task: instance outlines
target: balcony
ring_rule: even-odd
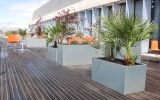
[[[118,93],[106,87],[99,84],[99,83],[95,82],[90,79],[90,67],[86,66],[73,66],[67,67],[54,63],[56,62],[51,62],[45,55],[46,50],[44,49],[37,49],[33,48],[28,51],[24,52],[23,53],[17,50],[15,51],[11,49],[13,48],[5,48],[1,47],[0,52],[0,100],[134,100],[132,99],[142,100],[146,99],[150,100],[155,99],[153,100],[158,100],[160,97],[160,72],[159,63],[155,62],[148,62],[147,77],[146,86],[146,90],[147,91],[134,94],[126,95],[125,96]],[[147,58],[143,56],[142,58]]]

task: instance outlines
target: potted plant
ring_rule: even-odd
[[[20,29],[19,28],[18,33],[22,38],[22,39],[26,39],[25,38],[27,34],[27,29]]]
[[[82,43],[88,45],[82,45],[81,46],[82,42],[82,34],[76,30],[78,30],[78,25],[79,21],[77,17],[77,13],[72,13],[70,9],[66,10],[64,10],[58,13],[58,14],[54,19],[56,22],[56,26],[51,27],[47,29],[45,33],[48,33],[48,42],[53,43],[57,42],[55,43],[61,44],[57,46],[52,46],[57,48],[48,47],[48,56],[51,60],[55,61],[60,64],[65,65],[76,65],[91,64],[92,62],[92,57],[99,57],[100,54],[97,53],[95,48],[94,48],[90,45],[89,45],[86,43],[88,42],[84,42]],[[62,41],[67,40],[68,44],[63,44],[64,42]],[[84,38],[88,41],[89,41],[88,38]],[[72,37],[74,36],[72,35],[78,35],[76,36]]]
[[[47,46],[47,42],[43,32],[44,31],[42,25],[41,24],[42,20],[41,15],[36,22],[35,25],[35,29],[31,31],[33,31],[33,33],[32,33],[30,38],[29,36],[26,40],[26,46],[29,47],[43,48]]]
[[[63,25],[65,24],[58,23],[54,26],[49,27],[43,32],[48,36],[47,39],[48,44],[49,44],[53,45],[50,47],[57,48],[58,46],[58,44],[62,44],[63,40],[63,38],[62,38],[64,33],[68,32],[67,31],[67,28]]]
[[[141,18],[134,16],[129,17],[125,15],[125,14],[121,12],[116,12],[118,13],[111,14],[108,16],[104,18],[103,23],[103,29],[102,27],[103,32],[100,32],[99,41],[100,39],[100,44],[103,45],[105,53],[106,52],[108,52],[109,47],[110,49],[110,53],[108,54],[110,55],[105,58],[97,58],[93,59],[92,66],[92,79],[116,91],[123,94],[128,94],[137,92],[144,91],[145,87],[146,75],[146,68],[147,66],[145,64],[137,63],[136,60],[137,57],[134,55],[132,50],[133,46],[140,44],[141,41],[150,38],[151,34],[151,32],[155,31],[157,27],[153,22],[150,22],[150,20],[142,21]],[[125,52],[123,56],[123,59],[116,59],[116,53],[122,48],[124,48]]]
[[[65,24],[58,23],[57,22],[55,26],[48,27],[47,30],[46,28],[44,32],[47,36],[47,43],[50,45],[52,45],[48,47],[48,57],[52,60],[57,62],[57,58],[58,60],[57,56],[58,48],[58,44],[62,44],[63,40],[62,36],[63,38],[63,33],[67,32],[67,30],[65,26],[63,25]]]
[[[25,38],[27,34],[27,29],[20,29],[19,28],[18,33],[22,38],[21,43],[20,41],[21,47],[20,51],[21,49],[23,52],[25,43]]]

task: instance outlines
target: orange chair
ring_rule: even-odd
[[[149,50],[149,54],[153,53],[157,53],[156,54],[155,56],[157,61],[158,61],[158,55],[160,51],[160,49],[158,47],[158,40],[151,40],[151,46]],[[149,55],[148,57],[147,60],[148,58],[147,62],[148,64],[149,60]],[[160,63],[160,62],[159,61],[159,63]]]
[[[19,36],[15,34],[11,34],[9,35],[8,36],[8,43],[16,43],[20,41],[19,37],[17,37]]]
[[[149,51],[152,52],[158,52],[156,53],[160,52],[160,49],[158,47],[158,40],[151,40],[151,47]]]
[[[17,45],[19,44],[20,40],[19,36],[16,34],[10,34],[9,36],[8,34],[8,39],[7,40],[10,46],[12,46],[14,51],[17,49]]]

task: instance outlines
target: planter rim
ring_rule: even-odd
[[[121,66],[128,67],[126,68],[131,67],[129,68],[134,67],[143,65],[147,65],[148,64],[141,63],[137,63],[137,65],[133,65],[129,66],[117,63],[105,60],[101,59],[102,58],[107,58],[105,57],[94,57],[93,60],[95,59],[100,60],[106,62],[113,63]],[[122,60],[124,59],[120,59],[118,60]]]
[[[90,44],[78,44],[74,45],[70,44],[71,45],[65,44],[59,44],[62,46],[84,46],[89,45],[90,47]]]

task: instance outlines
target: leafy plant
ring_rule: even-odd
[[[157,29],[157,25],[156,25],[152,22],[149,21],[151,20],[142,21],[142,18],[141,18],[134,16],[127,16],[122,12],[116,12],[118,13],[113,13],[109,15],[110,16],[104,18],[103,23],[105,32],[102,32],[101,36],[102,40],[106,43],[109,43],[111,47],[111,51],[116,50],[116,48],[122,47],[123,45],[124,49],[125,47],[126,53],[124,56],[124,61],[126,65],[134,65],[136,60],[135,61],[136,57],[132,54],[132,49],[133,45],[139,44],[142,40],[149,39],[151,37],[151,33],[155,31]]]
[[[71,45],[78,45],[80,43],[77,41],[73,41],[72,40]]]
[[[67,30],[66,27],[62,24],[60,23],[58,23],[54,26],[49,27],[43,32],[48,36],[47,41],[47,42],[52,44],[52,42],[54,46],[53,47],[57,48],[57,44],[62,43],[63,39],[63,32],[64,34]]]
[[[112,60],[114,60],[117,53],[118,52],[120,51],[122,45],[120,39],[113,34],[111,32],[110,34],[108,30],[104,30],[102,31],[101,31],[99,36],[99,40],[102,40],[99,42],[103,43],[100,45],[102,45],[102,49],[104,49],[103,52],[104,54],[108,56],[106,53],[108,53],[109,50],[109,58]],[[104,24],[104,28],[107,28],[106,24],[105,26]],[[108,51],[106,51],[107,48]]]
[[[41,20],[42,20],[41,15],[38,20],[37,19],[35,26],[36,24],[36,30],[35,28],[36,33],[38,36],[42,36],[43,33],[42,33]]]
[[[81,31],[77,31],[75,34],[75,38],[76,37],[82,38],[83,37],[83,33]]]
[[[65,37],[70,36],[74,34],[75,33],[79,33],[75,31],[79,30],[77,29],[79,28],[79,24],[82,20],[83,19],[79,19],[77,18],[78,14],[79,13],[73,13],[74,11],[74,9],[66,9],[68,10],[63,10],[59,12],[58,13],[56,17],[54,19],[56,23],[61,24],[62,24],[66,27],[67,31],[63,33],[62,38],[67,38]],[[79,35],[80,37],[80,34],[76,34]]]
[[[43,35],[42,34],[42,31],[41,26],[37,26],[36,30],[36,34],[39,36]]]
[[[7,31],[6,30],[5,35],[9,36],[7,35],[13,34],[13,31]]]
[[[82,41],[81,45],[82,44],[90,44],[90,42],[88,41]]]
[[[20,29],[19,28],[18,33],[23,39],[25,38],[27,34],[27,30],[25,29]]]

